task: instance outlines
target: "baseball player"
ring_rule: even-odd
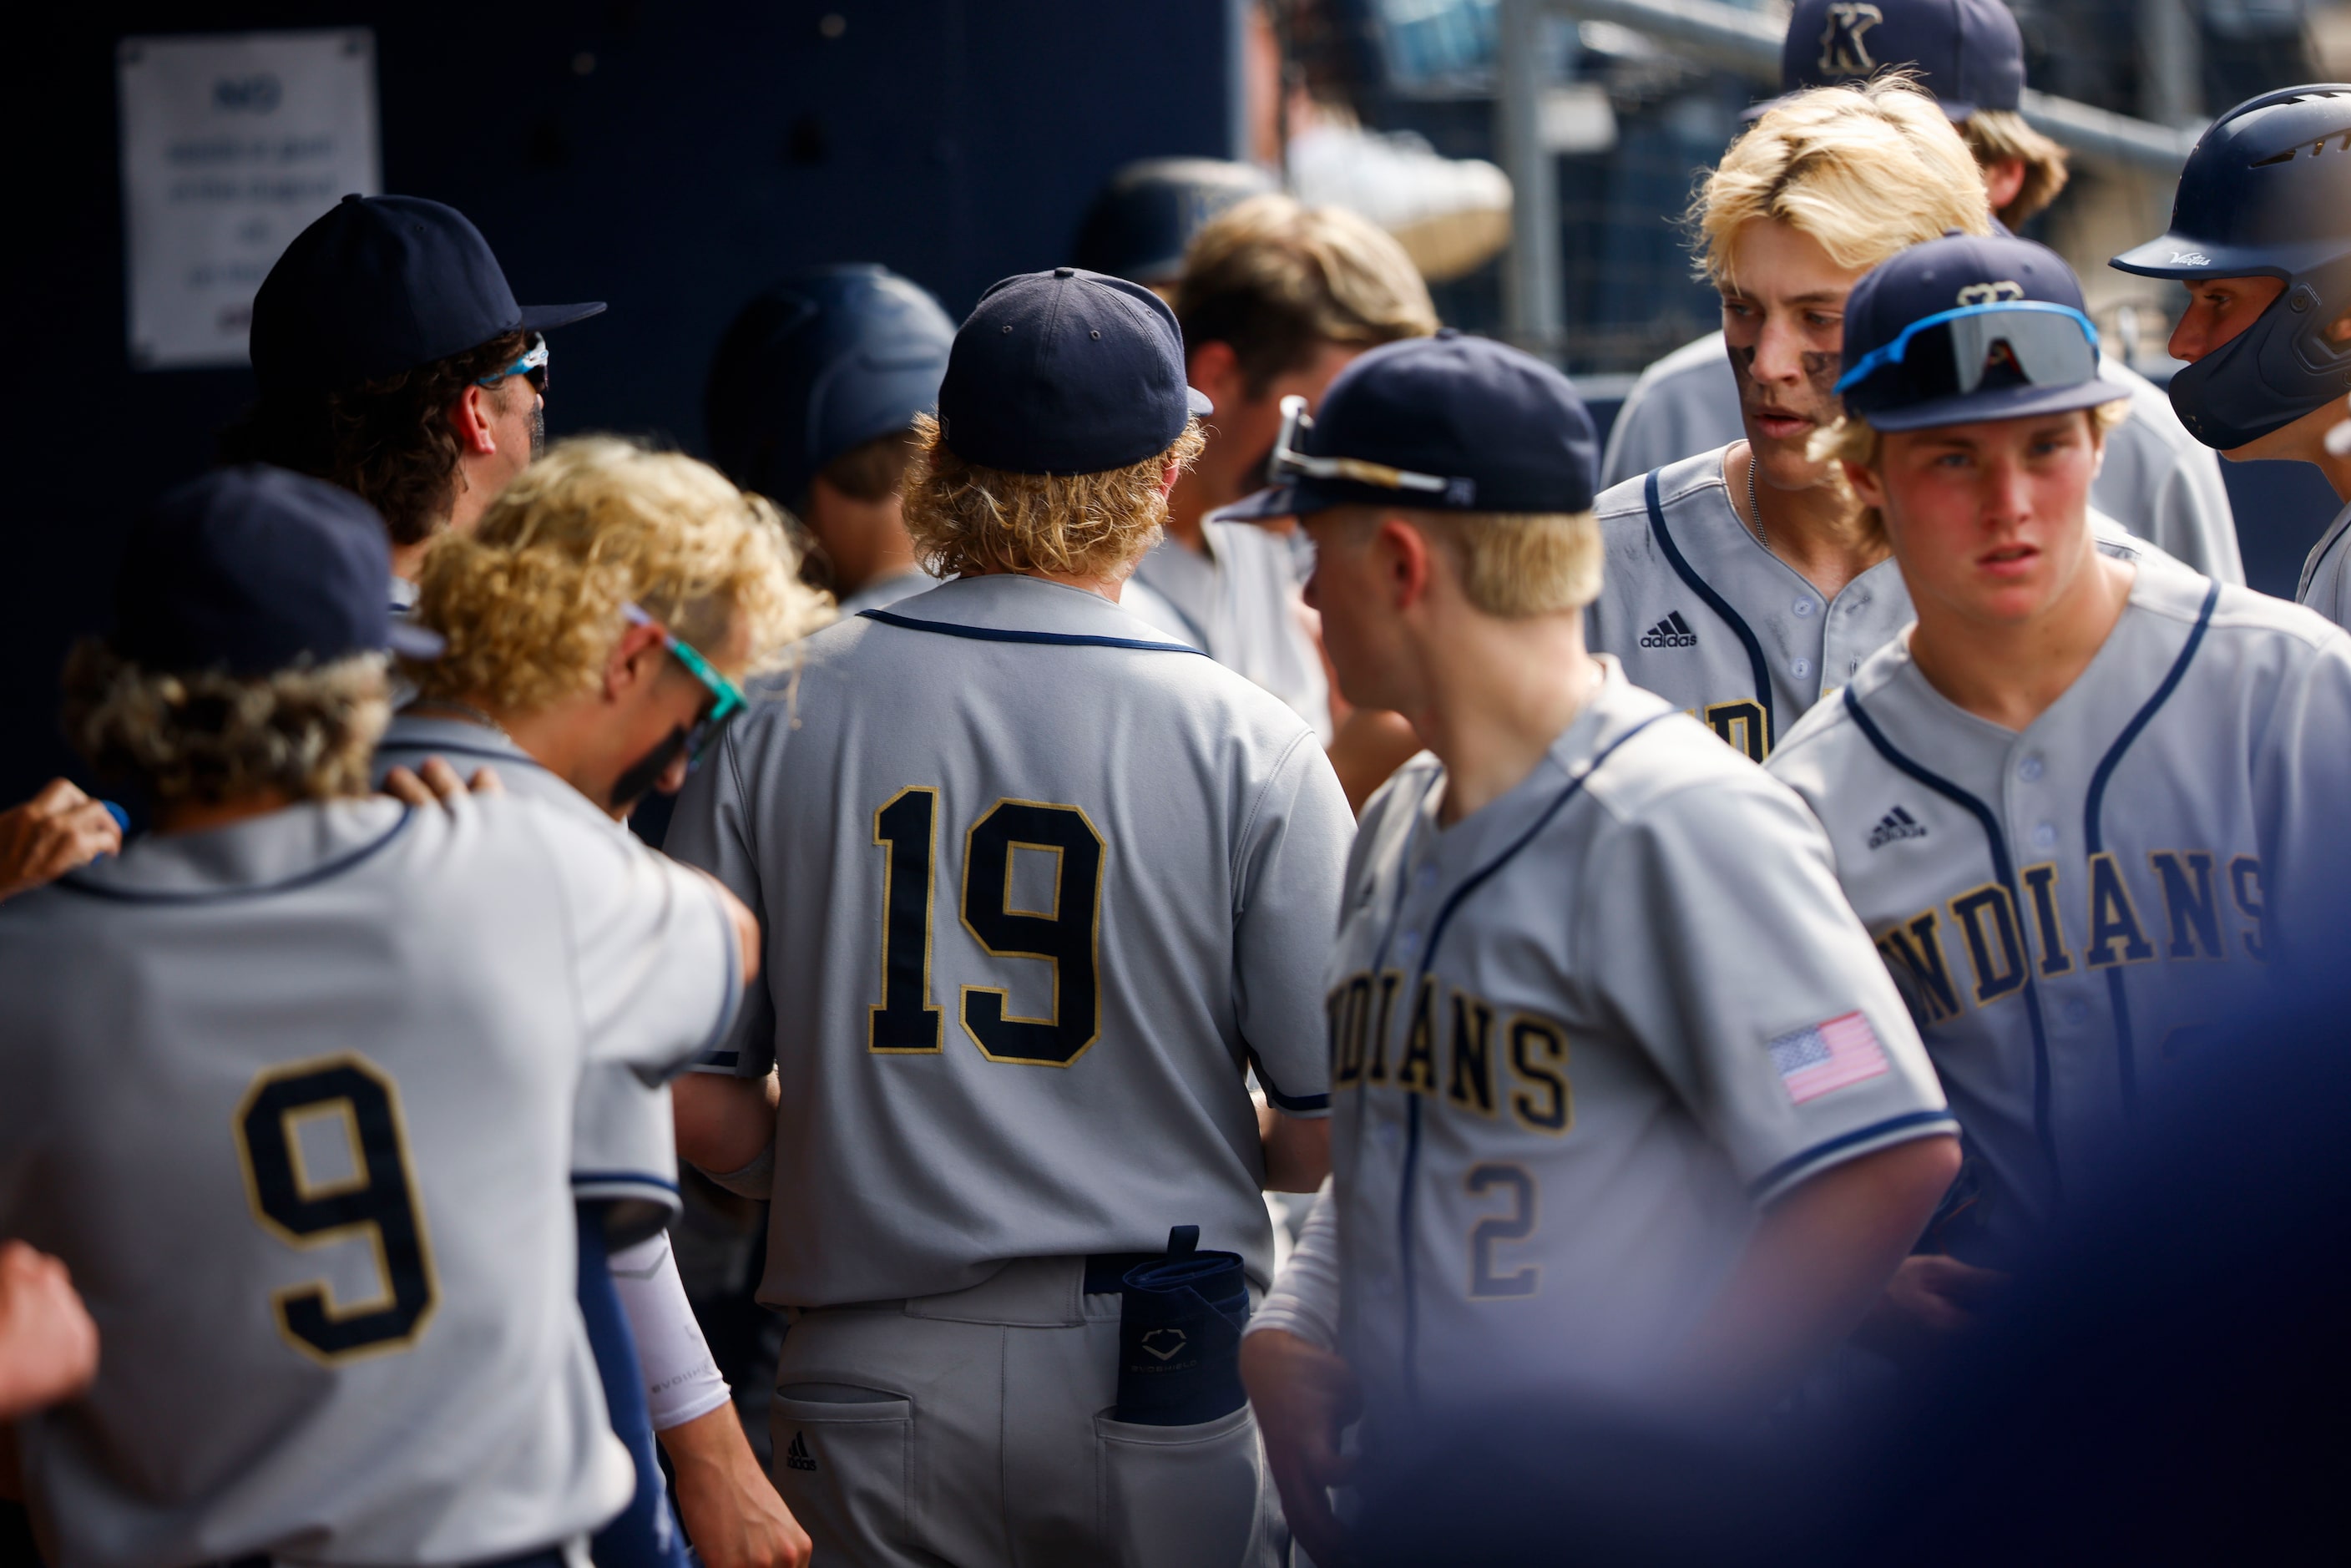
[[[1783,55],[1782,93],[1865,81],[1886,69],[1907,68],[1936,99],[1968,145],[1999,225],[2022,224],[2054,198],[2067,179],[2064,150],[2030,126],[2018,111],[2024,78],[2023,47],[2017,23],[2001,0],[1801,0],[1791,16]],[[2217,463],[2186,430],[2158,387],[2110,357],[2104,372],[2130,392],[2130,418],[2112,434],[2093,502],[2133,534],[2224,581],[2243,580],[2233,517]],[[1609,487],[1740,437],[1744,392],[1724,333],[1714,333],[1676,350],[1642,372],[1611,430],[1602,474]]]
[[[1244,1367],[1292,1526],[1319,1563],[1344,1552],[1324,1495],[1350,1385],[1360,1385],[1366,1451],[1395,1453],[1427,1404],[1541,1396],[1742,1404],[1786,1383],[1859,1318],[1915,1239],[1959,1161],[1950,1119],[1900,998],[1840,894],[1822,832],[1794,796],[1583,644],[1581,612],[1603,568],[1592,507],[1593,425],[1566,380],[1527,355],[1481,340],[1451,337],[1374,350],[1340,376],[1301,449],[1285,439],[1261,512],[1301,517],[1318,551],[1311,593],[1349,699],[1402,712],[1429,743],[1363,814],[1324,996],[1332,1056],[1333,1181],[1245,1347]]]
[[[1139,160],[1122,167],[1097,193],[1081,222],[1069,256],[1075,266],[1143,284],[1174,306],[1190,244],[1203,226],[1242,200],[1277,191],[1275,180],[1256,164],[1217,159],[1178,157]]]
[[[757,942],[749,914],[705,879],[531,802],[457,795],[444,810],[368,797],[368,758],[385,719],[383,651],[423,635],[391,620],[381,591],[389,555],[380,519],[347,491],[280,470],[222,471],[171,494],[129,540],[111,641],[78,649],[67,672],[67,727],[100,773],[125,772],[157,801],[154,833],[0,910],[0,1227],[68,1263],[107,1346],[89,1393],[22,1425],[25,1478],[49,1561],[91,1568],[145,1568],[247,1559],[395,1564],[560,1563],[630,1497],[629,1456],[611,1432],[576,1299],[570,1169],[576,1090],[585,1071],[618,1063],[656,1079],[729,1026]]]
[[[455,208],[418,197],[349,195],[295,237],[264,279],[255,298],[248,340],[260,399],[222,442],[228,460],[267,462],[329,479],[359,494],[381,513],[392,543],[391,593],[396,610],[412,604],[424,551],[438,531],[470,529],[491,500],[543,448],[549,354],[544,333],[604,311],[602,302],[521,308],[482,234]]]
[[[1209,514],[1258,487],[1287,396],[1304,396],[1311,406],[1342,367],[1370,346],[1436,331],[1437,320],[1425,284],[1395,241],[1366,220],[1340,209],[1307,209],[1286,196],[1265,194],[1232,206],[1195,235],[1174,305],[1184,336],[1187,378],[1213,401],[1217,413],[1203,427],[1207,444],[1169,497],[1165,539],[1139,565],[1134,578],[1170,602],[1177,619],[1161,626],[1271,691],[1307,718],[1328,746],[1335,735],[1327,674],[1298,595],[1301,576],[1291,539],[1267,528],[1216,519]]]
[[[1770,108],[1709,175],[1697,205],[1702,261],[1722,293],[1726,335],[1740,368],[1744,438],[1608,488],[1597,507],[1608,563],[1585,625],[1592,648],[1616,656],[1630,681],[1686,708],[1759,762],[1786,728],[1911,620],[1912,608],[1882,533],[1807,443],[1835,418],[1844,295],[1872,264],[1948,230],[1987,232],[1983,191],[1963,146],[1932,102],[1897,80],[1806,91]],[[2139,549],[2117,525],[2103,525],[2108,548],[2127,553]]]
[[[1272,1244],[1260,1186],[1311,1192],[1324,1173],[1327,1075],[1316,998],[1352,822],[1308,724],[1273,695],[1120,610],[1119,587],[1157,530],[1166,490],[1200,446],[1175,316],[1140,285],[1066,267],[1000,281],[962,325],[906,497],[908,522],[925,563],[953,581],[806,639],[793,691],[746,715],[685,786],[667,847],[740,891],[759,911],[780,985],[758,996],[713,1068],[678,1085],[680,1154],[772,1207],[761,1301],[792,1312],[773,1409],[775,1480],[828,1563],[1273,1563],[1283,1540],[1246,1406],[1173,1427],[1114,1419],[1123,1277],[1187,1225],[1263,1289]],[[1273,1107],[1260,1118],[1243,1081],[1252,1068]]]
[[[2346,505],[2306,559],[2294,598],[2341,625],[2351,619],[2351,430],[2346,430],[2342,359],[2351,345],[2351,284],[2344,266],[2351,248],[2341,215],[2351,184],[2337,142],[2351,128],[2351,83],[2290,88],[2238,104],[2203,134],[2181,174],[2167,233],[2113,259],[2126,272],[2176,280],[2188,287],[2189,301],[2168,342],[2173,357],[2190,362],[2169,382],[2170,402],[2194,436],[2236,461],[2290,459],[2315,464]]]
[[[777,513],[699,462],[603,436],[562,442],[499,495],[473,533],[444,539],[427,558],[414,618],[446,640],[444,653],[413,671],[419,695],[394,718],[375,757],[379,776],[402,767],[421,774],[431,758],[495,772],[504,787],[632,842],[619,825],[646,792],[679,787],[691,758],[745,706],[738,681],[778,664],[783,646],[825,615],[819,596],[799,584]],[[585,1270],[583,1301],[617,1428],[638,1452],[638,1497],[594,1542],[597,1563],[678,1560],[653,1437],[669,1456],[686,1532],[707,1568],[803,1561],[808,1543],[758,1466],[690,1307],[664,1230],[681,1207],[668,1091],[621,1068],[599,1068],[584,1075],[574,1156],[574,1194],[598,1222],[588,1246],[609,1268]]]
[[[2003,1268],[2100,1167],[2102,1140],[2205,1040],[2252,1013],[2299,943],[2332,950],[2326,910],[2345,874],[2335,811],[2351,784],[2351,640],[2316,615],[2158,559],[2129,563],[2096,550],[2087,507],[2100,445],[2127,392],[2103,375],[2077,282],[2054,254],[2022,239],[1956,237],[1929,242],[1881,266],[1853,291],[1846,312],[1845,423],[1826,439],[1857,493],[1882,517],[1918,620],[1792,731],[1770,764],[1825,823],[1839,880],[1905,994],[1962,1128],[1970,1162],[1927,1256],[1907,1262],[1882,1314],[1894,1328],[1949,1325],[1986,1268]]]

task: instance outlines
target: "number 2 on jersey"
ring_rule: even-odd
[[[985,1056],[997,1062],[1066,1067],[1095,1041],[1100,1025],[1098,942],[1104,844],[1081,809],[1066,805],[1001,799],[967,833],[960,917],[974,938],[989,956],[1042,960],[1052,967],[1053,1004],[1050,1016],[1035,1019],[1008,1013],[1008,991],[997,987],[964,985],[959,1000],[961,1023]],[[869,1050],[879,1054],[935,1053],[942,1049],[942,1010],[931,1002],[930,973],[938,790],[920,787],[902,789],[874,813],[873,842],[884,851],[882,1001],[869,1009]],[[1021,849],[1054,857],[1052,894],[1044,910],[1014,906],[1013,855]]]
[[[369,1240],[381,1286],[369,1300],[340,1303],[325,1281],[280,1290],[271,1302],[281,1332],[299,1351],[329,1364],[412,1345],[437,1304],[437,1285],[412,1177],[395,1087],[378,1069],[354,1054],[270,1069],[255,1080],[235,1116],[235,1138],[249,1199],[264,1228],[298,1249],[353,1239]],[[305,1165],[302,1128],[316,1121],[335,1121],[352,1166],[348,1176],[315,1178]]]

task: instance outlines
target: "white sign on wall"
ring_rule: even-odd
[[[365,27],[329,30],[125,38],[116,47],[127,246],[129,357],[135,369],[246,365],[251,303],[260,282],[291,239],[348,193],[381,193],[374,34]]]

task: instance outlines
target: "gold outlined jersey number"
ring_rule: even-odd
[[[250,1203],[263,1228],[298,1249],[360,1238],[370,1242],[381,1285],[371,1298],[340,1303],[324,1281],[275,1291],[271,1307],[283,1335],[304,1354],[329,1364],[407,1347],[421,1334],[437,1302],[437,1287],[425,1228],[413,1178],[395,1085],[360,1056],[346,1055],[266,1070],[250,1086],[235,1117],[235,1140]],[[337,1122],[351,1162],[351,1174],[340,1179],[313,1179],[305,1166],[301,1126],[320,1120]]]
[[[1081,808],[1053,803],[1001,799],[967,831],[959,904],[960,922],[991,956],[1041,960],[1052,966],[1053,1006],[1048,1018],[1024,1018],[1008,1014],[1003,988],[969,985],[960,988],[960,1019],[965,1030],[988,1061],[1018,1064],[1069,1066],[1092,1044],[1100,1033],[1099,937],[1105,842]],[[897,793],[875,813],[874,842],[885,850],[882,1003],[869,1009],[869,1049],[877,1053],[935,1053],[941,1050],[940,1009],[929,1000],[937,789],[914,787]],[[1056,868],[1049,908],[1013,907],[1013,856],[1020,850],[1052,855]]]

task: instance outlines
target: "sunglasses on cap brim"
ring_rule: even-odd
[[[1834,390],[1844,396],[1872,378],[1899,368],[1906,374],[1907,401],[1925,401],[1975,393],[2001,371],[2036,387],[2060,387],[2094,381],[2100,371],[2096,326],[2080,309],[2050,301],[2011,300],[1964,306],[1929,315],[1906,326],[1893,340],[1869,351],[1846,369]]]
[[[530,381],[534,390],[544,396],[549,382],[549,352],[544,335],[535,333],[528,349],[516,361],[497,372],[476,378],[476,384],[486,387],[495,386],[497,382],[514,375],[523,375]]]
[[[1290,394],[1280,399],[1281,423],[1268,469],[1275,483],[1292,476],[1348,481],[1398,492],[1418,492],[1440,497],[1467,496],[1475,488],[1471,480],[1434,476],[1343,456],[1319,457],[1309,455],[1300,449],[1301,438],[1314,428],[1314,421],[1307,413],[1307,400],[1301,394]]]
[[[630,623],[649,628],[658,632],[665,647],[705,687],[713,699],[709,711],[699,716],[688,731],[686,747],[689,767],[696,766],[724,727],[748,706],[747,696],[737,684],[716,669],[701,653],[682,640],[632,601],[621,607],[622,615]]]

